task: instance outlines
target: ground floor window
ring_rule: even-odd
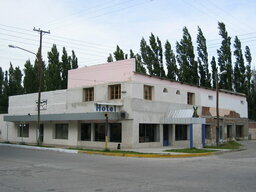
[[[29,137],[29,124],[19,124],[18,135],[18,137]]]
[[[55,127],[55,139],[68,139],[68,124],[56,124]]]
[[[187,140],[188,138],[188,125],[176,125],[175,128],[175,139],[176,141],[183,140]]]
[[[241,125],[237,125],[236,128],[236,137],[243,137],[243,126]]]
[[[140,143],[149,142],[157,142],[158,138],[157,140],[157,125],[155,124],[139,124],[139,141]]]
[[[232,125],[227,125],[227,138],[232,138]]]
[[[207,139],[211,139],[211,126],[209,125],[205,125],[205,130],[206,136],[205,134],[206,138]]]
[[[105,124],[95,124],[94,136],[94,140],[97,141],[105,141]]]
[[[121,123],[111,123],[110,125],[109,123],[110,135],[110,142],[122,142],[122,128]]]
[[[90,141],[91,139],[91,124],[86,123],[82,123],[81,125],[80,136],[80,140],[83,141]]]

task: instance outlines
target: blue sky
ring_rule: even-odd
[[[47,52],[55,42],[60,53],[61,52],[64,45],[69,53],[74,49],[79,61],[79,67],[87,66],[95,64],[105,63],[108,55],[114,51],[117,44],[128,54],[130,48],[139,53],[139,43],[143,36],[147,41],[151,32],[160,37],[163,45],[167,39],[171,42],[173,50],[177,42],[182,38],[182,28],[186,26],[191,34],[195,50],[196,50],[196,42],[197,26],[200,26],[207,40],[209,57],[216,56],[216,51],[220,45],[221,39],[218,34],[217,22],[220,21],[225,23],[229,34],[232,38],[232,45],[235,35],[238,35],[242,43],[243,48],[247,45],[251,48],[252,56],[255,61],[256,57],[256,26],[254,22],[256,19],[256,0],[104,0],[0,0],[0,59],[1,67],[6,71],[9,67],[9,63],[12,62],[13,66],[20,66],[22,70],[26,59],[34,60],[34,55],[15,49],[8,48],[8,44],[12,44],[36,52],[39,44],[39,34],[33,31],[34,27],[46,30],[50,30],[52,34],[47,34],[43,36],[43,59],[47,61]]]

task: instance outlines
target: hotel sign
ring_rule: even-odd
[[[96,111],[99,112],[117,112],[117,106],[105,105],[96,104]]]

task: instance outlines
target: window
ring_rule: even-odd
[[[84,91],[84,101],[93,101],[94,99],[94,88],[85,88]]]
[[[139,124],[139,141],[140,143],[149,142],[157,142],[158,138],[157,137],[157,125],[155,124]]]
[[[105,141],[105,124],[95,124],[95,125],[94,140],[97,141]]]
[[[236,125],[236,137],[238,138],[243,137],[243,126],[239,125]]]
[[[144,85],[144,99],[147,100],[152,100],[152,88],[154,87],[150,86]]]
[[[111,123],[110,125],[109,123],[110,135],[110,142],[122,142],[121,138],[122,134],[121,123]]]
[[[187,95],[187,104],[192,105],[194,105],[194,95],[196,94],[188,92]]]
[[[176,92],[177,95],[180,95],[180,91],[178,89]]]
[[[211,126],[210,125],[206,125],[205,127],[206,131],[205,130],[206,135],[206,139],[211,139]]]
[[[213,96],[212,95],[208,95],[208,98],[209,100],[213,100]]]
[[[112,99],[121,99],[121,85],[119,84],[115,85],[110,85],[109,88],[109,98]]]
[[[164,88],[163,91],[164,93],[168,93],[168,89],[166,88]]]
[[[176,141],[183,140],[187,140],[188,138],[188,132],[187,134],[188,130],[188,126],[186,125],[176,125],[175,128],[175,139]]]
[[[56,124],[55,127],[55,139],[68,139],[68,124]]]
[[[29,124],[19,124],[19,128],[18,137],[29,137]]]
[[[91,124],[82,123],[81,126],[80,135],[81,133],[80,138],[80,140],[83,141],[90,141],[91,139]]]

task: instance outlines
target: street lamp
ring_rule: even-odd
[[[217,119],[216,134],[216,145],[219,146],[219,95],[218,80],[218,74],[216,70],[215,75],[216,91],[216,111]],[[220,75],[226,74],[228,72],[225,70],[221,72]]]
[[[41,56],[40,56],[33,52],[26,49],[22,48],[18,46],[10,45],[7,46],[10,48],[16,48],[27,52],[33,54],[37,57],[38,57],[39,64],[38,67],[38,76],[39,81],[38,96],[37,106],[38,114],[38,119],[37,123],[36,136],[37,145],[39,145],[40,126],[40,111],[41,95],[41,79],[42,81],[41,76]],[[38,134],[39,132],[39,136]]]

